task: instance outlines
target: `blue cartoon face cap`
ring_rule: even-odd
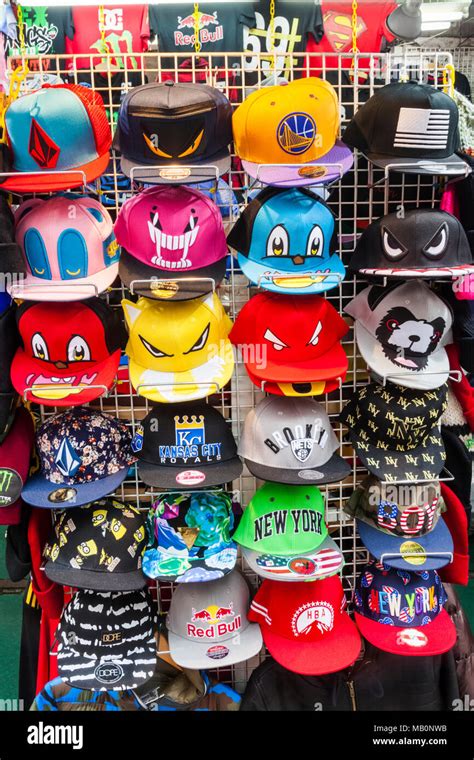
[[[227,243],[238,252],[238,261],[242,270],[251,282],[269,291],[291,294],[310,294],[321,293],[340,285],[345,275],[345,268],[339,256],[334,252],[335,232],[335,222],[333,213],[321,199],[309,190],[296,188],[286,189],[269,187],[262,191],[248,206],[229,234]]]

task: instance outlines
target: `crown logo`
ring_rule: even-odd
[[[176,445],[181,446],[201,445],[205,443],[205,432],[204,415],[190,415],[192,416],[184,415],[181,417],[178,415],[174,417]]]

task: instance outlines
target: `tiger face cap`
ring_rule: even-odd
[[[233,351],[228,336],[232,323],[215,293],[203,298],[180,302],[153,302],[142,298],[136,303],[123,299],[122,304],[129,333],[126,351],[130,359],[129,369],[131,382],[138,394],[157,402],[187,401],[204,398],[222,388],[230,380],[234,365]]]

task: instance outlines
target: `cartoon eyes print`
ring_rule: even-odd
[[[47,361],[49,360],[49,353],[48,348],[46,342],[40,333],[35,333],[32,337],[31,341],[33,356],[36,358]]]
[[[389,259],[395,260],[403,257],[407,253],[408,249],[398,241],[396,237],[386,228],[382,226],[382,244],[383,250]]]
[[[189,350],[182,352],[186,355],[203,349],[207,342],[210,330],[210,323],[208,323],[206,327],[196,341]],[[138,335],[142,343],[152,356],[156,358],[172,358],[175,354],[168,354],[152,344],[141,335]]]
[[[287,230],[281,225],[278,225],[273,228],[267,240],[266,255],[267,257],[278,256],[288,256],[289,252],[289,238]]]
[[[67,348],[67,362],[90,361],[91,359],[91,353],[90,348],[85,339],[80,336],[74,336],[69,342]]]
[[[268,328],[267,329],[264,334],[263,338],[273,344],[273,348],[278,351],[285,349],[283,348],[288,348],[288,345],[281,340]]]
[[[399,327],[399,322],[395,319],[389,319],[386,323],[387,328],[391,331],[393,331]]]
[[[322,329],[322,323],[319,321],[316,326],[314,331],[310,339],[307,344],[307,346],[311,345],[315,346],[318,344],[319,340],[319,334],[321,333]]]
[[[443,255],[446,249],[448,240],[448,230],[447,226],[444,222],[427,245],[422,249],[424,254],[431,258],[438,258]]]
[[[311,231],[308,237],[306,253],[306,257],[312,257],[317,256],[321,257],[323,255],[324,241],[324,236],[321,228],[316,224]]]
[[[156,155],[163,158],[174,158],[174,156],[161,149],[158,144],[159,140],[157,135],[148,136],[146,133],[142,133],[148,148]],[[201,130],[188,147],[176,157],[179,158],[183,158],[196,152],[201,143],[204,133],[204,129]]]

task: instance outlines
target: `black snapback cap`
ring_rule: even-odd
[[[348,146],[360,149],[374,165],[384,168],[389,165],[397,165],[401,172],[420,174],[465,174],[467,165],[455,152],[460,150],[459,117],[457,105],[451,97],[435,87],[414,82],[391,83],[379,89],[355,114],[341,138]]]
[[[217,166],[219,177],[230,169],[229,145],[232,140],[232,107],[226,96],[216,88],[200,83],[179,83],[169,80],[161,83],[156,82],[134,88],[127,94],[121,103],[113,145],[121,154],[121,170],[128,176],[132,176],[132,167],[138,167],[133,172],[133,179],[152,184],[201,182],[213,176],[212,170],[198,169],[203,165]],[[152,167],[161,167],[151,172]],[[195,172],[188,167],[196,167]]]
[[[242,471],[242,463],[237,454],[237,447],[230,426],[217,410],[204,402],[189,402],[181,404],[156,404],[136,430],[132,443],[132,449],[138,458],[138,471],[140,479],[149,485],[161,488],[171,488],[175,490],[186,490],[224,484],[238,478]]]

